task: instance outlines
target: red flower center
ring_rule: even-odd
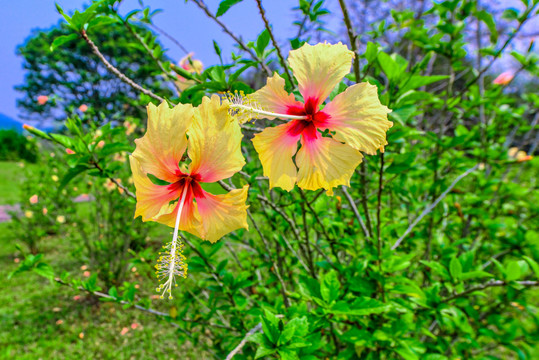
[[[180,179],[168,186],[169,191],[172,192],[179,191],[181,195],[182,191],[187,191],[186,199],[199,198],[204,198],[205,196],[202,188],[199,183],[201,179],[199,174],[183,174],[180,170],[176,170],[176,175]]]
[[[287,132],[292,136],[303,135],[304,139],[308,141],[317,139],[319,135],[318,134],[317,129],[327,125],[327,121],[330,117],[327,113],[318,110],[318,100],[309,97],[303,106],[289,106],[287,110],[288,115],[307,116],[307,119],[303,120],[293,120]]]

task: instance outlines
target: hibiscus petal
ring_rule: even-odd
[[[188,232],[202,239],[203,230],[197,203],[194,202],[194,198],[192,193],[186,196],[185,202],[183,207],[179,226],[179,230]],[[171,204],[166,208],[164,208],[162,212],[156,216],[155,221],[166,225],[174,229],[179,207],[179,200],[178,202]]]
[[[352,51],[349,51],[346,45],[339,43],[335,45],[325,44],[317,44],[313,46],[307,44],[296,50],[291,51],[288,60],[294,74],[298,82],[300,92],[303,96],[305,103],[311,101],[317,110],[319,105],[326,99],[337,84],[349,73],[354,55]]]
[[[246,210],[249,206],[245,204],[249,186],[247,185],[240,189],[235,189],[226,194],[216,195],[204,192],[204,197],[197,198],[198,210],[201,218],[203,231],[201,238],[214,243],[222,237],[230,232],[240,228],[248,229],[247,216]]]
[[[290,134],[289,130],[294,122],[288,123],[273,127],[267,127],[262,132],[255,135],[252,141],[261,161],[263,168],[264,176],[269,176],[270,188],[276,187],[280,187],[285,190],[289,191],[293,189],[297,178],[297,170],[292,158],[296,152],[298,147],[297,143],[300,137],[299,133],[296,135]]]
[[[394,124],[387,120],[387,114],[392,111],[385,106],[381,104],[379,100],[376,86],[368,83],[361,83],[352,86],[342,93],[338,95],[325,107],[323,111],[330,116],[325,125],[326,128],[336,132],[334,138],[347,144],[356,149],[371,155],[376,154],[376,151],[387,144],[386,137],[387,130]]]
[[[180,195],[178,189],[168,186],[162,186],[154,184],[151,181],[144,173],[138,160],[134,156],[129,156],[134,183],[136,190],[137,201],[136,206],[135,217],[142,216],[142,221],[151,221],[156,216],[164,210],[168,208],[169,202],[177,199]]]
[[[178,179],[175,171],[179,169],[178,164],[186,150],[187,144],[186,132],[192,120],[193,110],[191,105],[178,104],[173,109],[169,109],[168,103],[164,102],[158,107],[150,103],[147,108],[148,116],[147,132],[142,138],[135,140],[136,146],[133,156],[139,161],[142,168],[145,173],[149,173],[162,180],[172,183]]]
[[[307,190],[316,190],[322,188],[327,190],[328,195],[333,195],[332,188],[341,185],[349,186],[351,177],[355,169],[361,162],[363,157],[360,152],[345,144],[343,144],[331,138],[321,136],[315,139],[309,140],[302,139],[302,146],[298,152],[296,158],[296,162],[299,168],[298,177],[298,186]]]
[[[285,80],[276,73],[273,76],[268,78],[266,85],[250,96],[258,103],[263,110],[275,113],[286,114],[289,107],[304,107],[300,102],[296,101],[294,95],[287,93],[284,88],[285,84]],[[275,118],[264,115],[259,115],[253,114],[253,118],[264,118],[273,119]]]
[[[240,170],[246,162],[241,152],[241,144],[242,134],[238,123],[232,120],[228,114],[228,104],[225,100],[221,106],[220,98],[216,95],[212,95],[211,101],[208,97],[203,98],[202,103],[195,111],[192,124],[188,131],[189,139],[188,154],[191,160],[190,169],[189,171],[191,175],[199,174],[202,182],[213,182],[230,177]]]

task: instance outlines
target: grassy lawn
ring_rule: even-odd
[[[19,186],[25,176],[27,169],[24,168],[28,167],[31,169],[39,166],[36,164],[0,161],[0,205],[9,204],[20,202],[20,195],[21,197]]]
[[[10,223],[0,223],[0,359],[177,359],[205,358],[193,354],[194,349],[178,345],[178,338],[185,336],[164,320],[145,312],[131,308],[125,310],[118,304],[102,302],[86,293],[48,281],[34,273],[27,272],[8,279],[8,275],[18,267],[17,262],[23,258],[16,246],[20,242],[10,228]],[[67,271],[75,278],[83,278],[82,260],[73,254],[82,246],[73,241],[67,231],[41,240],[40,250],[44,255],[44,261],[51,265],[57,274]],[[26,172],[16,163],[1,162],[0,167],[1,184],[0,191],[0,204],[19,202],[20,177]],[[140,282],[140,293],[153,294],[156,284],[155,280],[141,276],[137,278],[133,275],[130,281]],[[152,307],[166,313],[170,310],[170,303],[155,299],[152,303]],[[77,204],[79,212],[88,212],[92,203]]]
[[[184,334],[176,334],[172,326],[150,314],[134,309],[123,309],[117,304],[100,302],[82,292],[51,283],[47,280],[32,273],[25,273],[8,280],[6,276],[17,267],[16,260],[20,255],[6,223],[0,225],[0,359],[161,359],[177,358],[179,352],[186,352],[178,348],[176,338]],[[73,275],[82,277],[81,264],[74,261],[70,253],[73,249],[71,244],[63,237],[51,237],[42,244],[46,261],[55,269],[69,270]],[[167,304],[153,299],[153,306],[167,313]],[[128,328],[128,332],[122,336],[122,328]],[[135,330],[131,328],[132,324],[139,324]],[[153,288],[154,284],[147,284],[149,288]]]

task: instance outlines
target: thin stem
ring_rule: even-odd
[[[442,304],[464,296],[473,292],[486,289],[492,287],[498,287],[512,284],[506,281],[496,280],[492,280],[487,283],[471,287],[468,289],[456,294],[447,297],[441,300]],[[539,286],[539,281],[517,281],[516,283],[522,286]]]
[[[270,250],[269,245],[266,239],[263,234],[260,230],[254,218],[249,210],[246,211],[250,219],[264,244],[264,246],[275,270],[275,274],[277,278],[281,285],[281,293],[283,298],[283,302],[286,308],[290,307],[290,303],[288,298],[286,294],[286,286],[284,280],[283,280],[280,266],[278,266],[277,262],[273,260],[273,257]]]
[[[284,58],[281,50],[276,40],[266,16],[264,8],[262,7],[261,0],[255,0],[257,4],[258,8],[266,29],[268,32],[273,45],[276,50],[279,59],[284,70],[291,85],[294,86],[294,84],[292,76]]]
[[[391,250],[395,250],[402,242],[407,235],[411,232],[420,221],[436,207],[439,202],[445,198],[445,197],[461,179],[465,177],[469,174],[474,171],[478,168],[478,164],[467,170],[462,174],[457,177],[439,197],[431,204],[425,208],[423,212],[419,215],[407,229],[403,235],[399,238],[391,248]]]
[[[190,0],[194,3],[202,10],[203,10],[205,14],[219,25],[225,33],[229,35],[240,47],[240,48],[249,53],[251,57],[259,63],[268,76],[273,74],[272,73],[271,69],[264,63],[263,59],[260,59],[255,52],[251,49],[236,35],[222,22],[210,11],[206,5],[203,0]]]
[[[381,227],[381,200],[383,189],[383,181],[384,159],[384,153],[380,153],[380,158],[379,184],[378,190],[377,217],[377,253],[378,257],[377,261],[380,274],[382,274],[382,250]],[[382,299],[385,303],[385,296],[384,285],[382,281],[380,281],[380,286],[382,297]]]
[[[110,180],[119,188],[123,190],[126,195],[136,200],[136,195],[131,192],[128,188],[123,185],[117,180],[112,177],[108,176],[107,176],[109,180]],[[103,174],[107,175],[106,174],[105,170],[95,161],[93,160],[89,162]]]
[[[366,238],[370,238],[370,235],[368,229],[367,229],[362,217],[361,216],[355,203],[355,202],[349,193],[346,187],[342,185],[341,189],[350,205],[355,215],[355,216],[359,223],[366,237]]]
[[[189,53],[187,49],[176,39],[162,29],[156,25],[152,23],[148,23],[148,25],[166,37],[170,40],[177,46],[186,54],[188,54]]]
[[[250,336],[262,330],[262,323],[258,323],[255,327],[248,331],[244,337],[236,347],[229,353],[225,359],[226,360],[230,360],[244,347],[248,340]]]
[[[131,79],[121,72],[108,61],[100,51],[93,41],[88,37],[86,31],[82,30],[80,34],[82,37],[90,47],[94,53],[100,60],[105,66],[105,67],[122,81],[130,86],[134,89],[161,102],[165,102],[165,99],[157,95],[151,91],[142,87],[136,83]]]

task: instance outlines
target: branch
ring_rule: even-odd
[[[277,278],[281,285],[281,293],[283,298],[283,302],[286,308],[290,308],[290,302],[286,294],[286,286],[281,273],[281,268],[273,258],[267,241],[257,224],[253,216],[249,210],[247,210],[247,213],[256,230],[264,244],[264,246],[271,260],[273,266],[275,270],[275,274]]]
[[[276,50],[277,54],[291,85],[294,87],[294,84],[292,76],[284,58],[281,50],[275,38],[270,25],[266,17],[265,11],[262,6],[261,0],[255,0],[257,4],[258,8],[266,29],[268,32],[273,45]]]
[[[87,35],[86,31],[82,29],[81,33],[80,33],[82,37],[91,48],[94,53],[101,61],[105,66],[105,67],[122,81],[130,86],[134,89],[161,102],[165,102],[165,99],[157,95],[151,91],[144,88],[139,85],[129,78],[110,63],[104,56],[99,49],[95,44]]]
[[[506,281],[498,280],[490,280],[489,282],[472,287],[460,293],[455,294],[447,297],[442,300],[443,303],[462,297],[473,292],[486,289],[492,287],[499,287],[507,285],[511,285],[511,283]],[[539,286],[539,281],[517,281],[516,283],[522,286]]]
[[[210,11],[206,5],[203,0],[190,0],[193,2],[202,10],[204,11],[206,15],[217,23],[222,29],[225,33],[232,37],[235,42],[245,51],[249,53],[251,57],[259,63],[260,63],[263,69],[268,76],[272,75],[271,69],[264,63],[263,59],[260,59],[252,49],[251,49],[236,35],[222,22]]]
[[[97,291],[91,291],[86,289],[82,287],[74,287],[72,284],[65,282],[59,278],[53,279],[58,283],[76,290],[80,290],[97,297],[113,300],[118,303],[124,305],[131,305],[135,308],[142,311],[158,316],[172,318],[169,314],[155,310],[151,308],[146,308],[137,304],[134,304],[123,300],[119,300],[113,296]],[[232,329],[224,325],[208,323],[204,323],[204,325],[231,330]],[[170,324],[187,332],[187,330],[181,328],[179,324],[170,321]],[[194,320],[188,319],[180,319],[183,321],[190,322],[194,322]]]
[[[478,164],[473,167],[469,169],[462,174],[458,176],[440,196],[419,215],[407,229],[403,235],[399,238],[391,248],[391,250],[395,250],[401,243],[404,239],[415,227],[420,221],[436,207],[439,202],[445,198],[445,197],[461,179],[465,177],[478,168]]]
[[[107,178],[113,182],[116,186],[124,191],[126,195],[136,200],[136,195],[131,192],[128,188],[123,185],[113,177],[107,176]],[[92,160],[91,162],[97,170],[98,169],[102,174],[106,175],[105,171],[97,162]]]
[[[262,330],[262,323],[258,323],[255,327],[248,331],[247,333],[241,341],[227,356],[225,360],[231,360],[244,346],[248,340],[249,337],[254,334]]]
[[[362,218],[359,213],[358,209],[353,199],[347,190],[346,186],[342,186],[341,189],[348,201],[364,233],[367,238],[371,238],[368,230]]]

